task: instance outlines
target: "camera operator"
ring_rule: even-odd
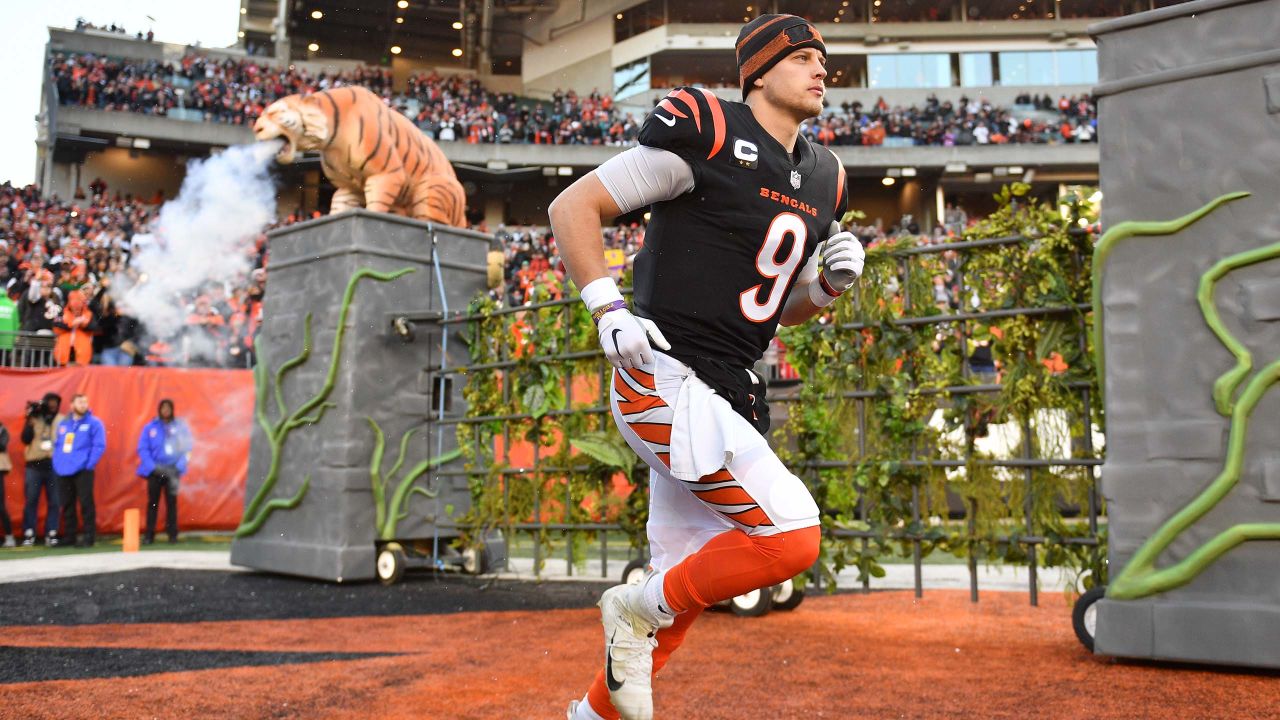
[[[55,393],[47,393],[41,401],[28,402],[25,424],[22,431],[21,440],[25,446],[25,501],[23,519],[23,546],[35,545],[39,501],[42,488],[45,494],[45,521],[46,541],[49,546],[57,546],[61,506],[59,498],[57,481],[52,464],[53,444],[56,426],[64,418],[59,412],[62,398]]]

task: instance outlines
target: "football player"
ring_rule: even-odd
[[[820,537],[819,510],[803,482],[783,465],[765,441],[768,419],[764,382],[749,369],[761,358],[778,326],[803,323],[848,290],[861,274],[864,258],[862,245],[836,222],[849,204],[845,171],[834,154],[799,135],[800,124],[822,112],[826,61],[824,41],[808,20],[770,13],[743,26],[735,45],[744,102],[727,102],[700,88],[677,88],[661,101],[644,122],[637,146],[618,155],[564,190],[548,210],[561,255],[597,326],[600,343],[614,371],[610,398],[614,419],[630,446],[650,467],[650,571],[640,585],[611,587],[600,600],[606,642],[605,663],[586,696],[570,705],[570,719],[652,718],[651,677],[678,647],[698,613],[713,603],[794,577],[817,561]],[[645,245],[635,260],[633,305],[629,307],[606,270],[601,238],[602,222],[652,204]]]

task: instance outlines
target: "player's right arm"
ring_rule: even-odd
[[[613,279],[607,273],[602,244],[602,224],[630,211],[672,199],[692,190],[696,182],[693,160],[714,155],[722,146],[725,127],[718,100],[708,92],[678,88],[657,104],[641,128],[638,146],[619,154],[566,189],[549,207],[549,216],[559,252],[597,326],[598,335],[607,359],[616,367],[639,367],[654,361],[650,343],[662,349],[671,348],[652,321],[631,315]]]
[[[577,287],[584,288],[594,281],[608,276],[604,254],[602,229],[605,222],[611,221],[622,212],[597,175],[597,171],[593,171],[575,182],[554,199],[548,209],[553,234],[559,252],[569,274]]]
[[[608,275],[603,253],[602,232],[603,223],[627,212],[676,197],[692,189],[694,183],[692,170],[684,160],[665,150],[641,146],[619,154],[573,184],[557,197],[548,209],[557,246],[571,278],[581,290],[582,300],[592,314],[606,358],[616,367],[640,367],[654,362],[651,344],[665,350],[671,347],[651,320],[634,317],[629,311],[614,280]]]

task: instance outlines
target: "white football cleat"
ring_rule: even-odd
[[[575,720],[576,715],[579,704],[579,700],[572,700],[566,712],[566,720]]]
[[[632,585],[618,585],[604,592],[599,602],[605,634],[606,652],[605,676],[611,702],[624,720],[651,720],[653,716],[652,693],[652,651],[657,646],[656,633],[659,627],[648,622],[633,611],[628,600]]]

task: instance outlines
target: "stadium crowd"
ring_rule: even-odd
[[[961,96],[957,102],[941,101],[936,94],[929,96],[923,106],[890,106],[882,99],[868,108],[857,102],[840,105],[841,112],[825,114],[816,121],[805,125],[804,132],[817,142],[827,145],[883,145],[895,142],[906,145],[954,146],[1019,143],[1045,144],[1054,143],[1091,142],[1096,139],[1096,107],[1091,97],[1062,96],[1056,101],[1048,96],[1018,97],[1015,106],[1026,109],[1017,115],[1011,108],[997,107],[984,99]]]
[[[185,312],[185,325],[169,337],[153,337],[117,293],[116,283],[138,284],[148,280],[130,264],[138,239],[144,236],[159,207],[133,197],[109,194],[105,184],[95,179],[89,199],[68,201],[41,197],[37,185],[18,188],[6,183],[0,186],[0,285],[5,291],[0,303],[13,303],[14,327],[0,327],[0,349],[13,349],[28,341],[27,334],[54,338],[52,354],[56,364],[163,365],[249,367],[253,360],[253,340],[261,319],[261,301],[265,291],[266,237],[262,234],[244,246],[248,270],[229,283],[214,282],[172,299]]]
[[[0,185],[0,283],[16,307],[20,331],[53,335],[57,363],[166,364],[248,367],[253,364],[253,339],[260,322],[268,256],[265,234],[244,247],[250,270],[230,283],[213,283],[173,299],[188,318],[182,332],[156,339],[114,298],[113,277],[145,282],[130,262],[134,234],[145,232],[163,198],[142,199],[111,194],[100,180],[69,202],[40,198],[38,188]],[[110,111],[165,115],[177,109],[198,112],[204,121],[249,125],[278,97],[350,85],[366,86],[414,122],[425,134],[441,142],[629,145],[635,142],[643,118],[621,111],[608,94],[556,91],[550,99],[534,100],[489,90],[478,79],[429,73],[411,74],[403,92],[396,93],[389,69],[366,67],[330,74],[251,59],[215,59],[191,51],[178,62],[128,61],[87,54],[53,54],[49,69],[61,103]],[[1096,141],[1096,108],[1091,97],[1020,96],[1011,107],[996,107],[985,99],[962,96],[955,102],[932,95],[921,105],[891,106],[882,99],[868,107],[856,102],[835,107],[802,129],[813,141],[827,145],[966,145]],[[498,227],[489,257],[489,291],[494,300],[512,306],[563,297],[566,275],[548,227]],[[878,224],[851,228],[867,246],[905,235],[933,244],[960,236],[969,221],[963,210],[951,206],[937,227],[921,229],[909,215],[887,229]],[[604,230],[612,270],[620,275],[644,242],[644,226],[627,225]],[[934,303],[941,309],[960,307],[954,272],[935,279]]]
[[[644,118],[618,109],[610,95],[594,90],[588,94],[557,90],[549,100],[533,100],[490,90],[476,79],[427,73],[412,74],[403,93],[394,93],[388,69],[369,67],[335,73],[312,73],[295,66],[279,67],[254,59],[214,59],[190,53],[177,63],[116,60],[90,54],[53,54],[49,69],[61,104],[164,116],[179,108],[199,112],[205,121],[250,125],[274,99],[348,85],[364,85],[411,119],[430,137],[443,142],[632,145]],[[1018,143],[1090,142],[1097,138],[1096,109],[1091,97],[1018,98],[1013,107],[996,107],[986,100],[961,96],[956,103],[934,95],[921,106],[889,106],[882,98],[868,108],[857,102],[830,108],[818,121],[807,124],[805,130],[815,141],[830,145],[973,145]]]

